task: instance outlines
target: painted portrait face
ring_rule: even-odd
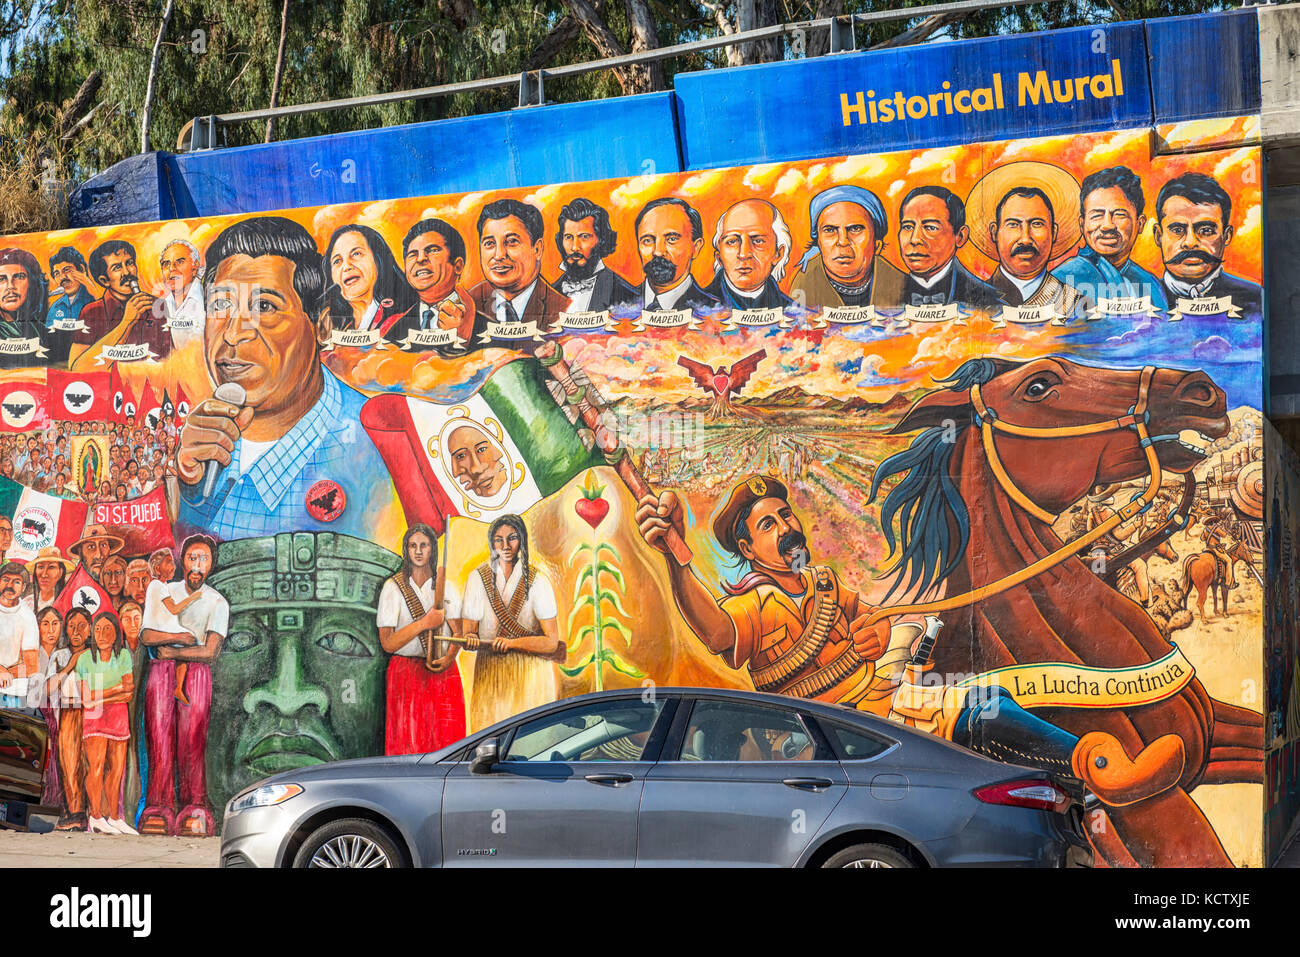
[[[800,552],[807,562],[807,543],[800,521],[787,501],[779,498],[764,498],[755,503],[744,523],[750,536],[749,542],[739,537],[737,543],[743,556],[757,568],[766,568],[787,571]]]
[[[57,642],[62,629],[62,621],[58,613],[51,608],[48,608],[39,615],[38,626],[41,644],[47,649],[52,648]]]
[[[350,230],[341,234],[335,241],[329,262],[331,281],[338,286],[344,299],[350,303],[357,302],[367,303],[371,300],[378,271],[373,254],[363,235],[356,231]]]
[[[596,231],[594,217],[589,216],[579,220],[563,220],[561,232],[561,246],[566,269],[576,268],[581,270],[592,264],[592,259],[599,244],[599,238]]]
[[[503,219],[485,220],[480,240],[480,261],[486,277],[492,285],[509,293],[522,292],[540,275],[543,246],[542,240],[532,241],[524,224],[518,217],[508,216]]]
[[[1127,259],[1138,237],[1146,223],[1146,219],[1118,186],[1092,190],[1084,200],[1084,206],[1081,216],[1081,225],[1087,245],[1100,255],[1117,262]]]
[[[104,560],[100,575],[99,583],[111,597],[116,598],[122,594],[125,584],[126,562],[121,557],[114,555]]]
[[[691,221],[686,211],[673,203],[653,208],[643,217],[638,230],[638,250],[647,281],[655,291],[671,289],[686,279],[694,259],[699,253],[703,244],[703,237],[694,236]]]
[[[13,537],[12,525],[11,520],[7,517],[0,517],[0,554],[7,552],[12,545]]]
[[[501,452],[488,435],[476,426],[467,424],[454,429],[447,438],[447,445],[450,468],[457,481],[466,492],[481,498],[489,498],[495,495],[504,487],[509,477],[506,471]]]
[[[81,285],[74,276],[76,268],[73,263],[65,262],[60,262],[51,269],[51,277],[53,284],[57,286],[70,297],[75,295]]]
[[[293,286],[294,262],[281,256],[249,257],[241,254],[224,259],[218,266],[208,295],[205,347],[208,370],[214,384],[237,382],[246,389],[246,403],[265,415],[292,409],[300,400],[301,388],[316,374],[318,341],[316,328]]]
[[[173,243],[164,249],[160,258],[160,269],[163,281],[177,297],[184,295],[186,291],[197,275],[199,265],[190,249],[181,243]]]
[[[437,302],[451,295],[460,279],[465,263],[463,258],[453,259],[445,239],[437,231],[430,231],[413,237],[404,259],[404,271],[408,283],[424,301]]]
[[[51,595],[58,584],[63,572],[63,566],[57,562],[47,560],[45,561],[37,561],[34,566],[33,575],[36,581],[39,594]]]
[[[748,200],[736,204],[726,211],[723,218],[721,235],[718,242],[718,254],[727,279],[733,287],[744,292],[754,292],[761,289],[771,274],[781,253],[774,227],[774,212],[766,203]]]
[[[150,572],[154,578],[168,583],[174,579],[176,566],[174,560],[169,553],[151,560],[150,565]]]
[[[1006,273],[1020,279],[1030,279],[1042,273],[1049,261],[1056,230],[1051,213],[1042,197],[1013,195],[1003,204],[999,221],[990,225],[991,236],[996,246],[1000,263]]]
[[[8,573],[0,576],[0,602],[11,608],[17,601],[24,587],[23,575],[15,573]]]
[[[86,647],[90,633],[90,618],[82,612],[78,611],[77,613],[69,612],[66,623],[66,631],[71,649],[75,652]]]
[[[90,539],[82,544],[79,549],[81,559],[91,577],[99,581],[106,560],[111,552],[111,542],[106,538]]]
[[[823,264],[829,277],[843,285],[856,286],[863,284],[870,278],[875,256],[879,247],[872,223],[865,209],[856,203],[842,201],[830,204],[822,212],[817,221],[817,243]]]
[[[501,526],[492,537],[490,544],[493,553],[503,561],[512,564],[518,557],[522,544],[517,531],[509,526]]]
[[[898,235],[899,251],[910,272],[926,279],[943,269],[954,257],[958,248],[965,244],[970,230],[964,224],[961,230],[953,231],[947,206],[942,198],[924,193],[913,198],[901,208]]]
[[[407,546],[407,558],[414,567],[427,567],[431,561],[433,549],[433,544],[426,534],[416,532],[410,536]]]
[[[116,639],[116,630],[111,620],[106,617],[96,622],[94,628],[94,636],[95,646],[100,652],[110,651]]]
[[[148,565],[143,562],[133,561],[127,568],[125,591],[128,597],[134,601],[143,604],[148,586],[151,579]]]
[[[26,270],[23,266],[15,264],[0,265],[0,310],[10,313],[16,313],[27,300],[30,280]]]
[[[1198,283],[1210,275],[1220,266],[1233,235],[1233,228],[1223,222],[1222,207],[1213,203],[1198,204],[1176,194],[1167,198],[1160,211],[1161,215],[1153,231],[1154,237],[1161,250],[1162,259],[1168,272],[1176,278],[1185,282]]]
[[[186,551],[183,557],[183,566],[185,581],[190,590],[196,590],[203,585],[211,571],[212,565],[212,554],[206,544],[194,544]]]
[[[139,279],[134,253],[122,251],[104,256],[105,266],[104,273],[96,279],[118,298],[124,300],[133,294],[132,284]]]
[[[142,610],[136,603],[125,603],[119,613],[119,618],[125,637],[134,643],[139,636],[142,626]]]
[[[302,629],[276,628],[276,605],[269,610],[234,612],[220,655],[212,668],[213,690],[207,753],[209,795],[214,807],[220,807],[240,789],[267,775],[329,761],[383,754],[386,660],[375,634],[374,613],[351,609],[310,608],[301,610]],[[280,613],[293,606],[280,605]]]

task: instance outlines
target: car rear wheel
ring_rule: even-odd
[[[385,829],[371,821],[358,818],[336,820],[320,827],[310,835],[299,850],[294,860],[294,868],[400,868],[406,866],[405,859],[398,845]]]
[[[882,844],[861,844],[852,846],[838,852],[825,861],[822,866],[826,868],[912,868],[916,865],[899,851]]]

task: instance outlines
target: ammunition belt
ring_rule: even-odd
[[[755,687],[761,690],[778,685],[795,675],[824,648],[829,638],[832,627],[840,610],[838,604],[831,596],[831,592],[814,588],[814,605],[812,617],[800,638],[792,647],[769,664],[756,669],[751,668],[751,677]],[[830,584],[829,570],[820,567],[815,570],[815,580],[818,585]]]
[[[850,644],[842,653],[825,666],[800,679],[787,687],[779,688],[778,693],[805,698],[814,698],[838,684],[861,667],[865,663]],[[774,690],[773,687],[759,687],[756,682],[756,691]]]

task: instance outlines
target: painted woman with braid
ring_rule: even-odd
[[[438,560],[437,532],[424,523],[410,526],[402,539],[402,567],[381,587],[376,618],[381,645],[392,656],[388,663],[386,693],[385,753],[391,755],[431,752],[465,735],[465,704],[460,673],[456,663],[458,645],[436,638],[459,628],[460,598],[452,584],[446,583],[441,606],[437,601],[434,571]]]
[[[556,700],[559,691],[554,662],[564,660],[566,649],[559,633],[556,598],[549,579],[530,565],[527,530],[520,515],[502,515],[489,526],[490,560],[471,573],[465,591],[461,624],[467,650],[477,651],[470,703],[470,730],[477,730],[522,711]]]

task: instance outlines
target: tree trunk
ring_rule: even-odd
[[[603,58],[622,56],[627,52],[603,19],[587,0],[564,0],[572,15],[581,23],[584,31],[591,40]],[[662,71],[655,65],[653,69],[658,77],[659,87],[653,86],[653,74],[642,65],[615,68],[614,73],[625,95],[646,92],[656,89],[662,89],[663,83]],[[624,0],[628,3],[640,3],[644,9],[644,0]],[[636,40],[634,31],[634,49]]]
[[[152,107],[162,42],[173,8],[174,0],[167,0],[163,13],[159,29],[152,52],[151,60],[142,112],[141,131],[141,154],[150,151],[150,139],[149,132],[152,115]]]
[[[940,30],[952,24],[965,19],[966,13],[948,13],[929,16],[914,27],[890,39],[870,45],[870,49],[881,49],[909,45],[923,42]]]
[[[805,46],[806,56],[813,57],[826,54],[829,50],[829,28],[820,28],[808,37]],[[844,0],[818,0],[813,18],[819,19],[844,15],[845,10]]]
[[[290,0],[284,0],[282,10],[282,16],[277,58],[274,70],[273,83],[270,98],[270,108],[275,109],[279,104],[279,95],[284,64],[287,35]],[[270,117],[267,121],[265,142],[269,143],[274,139],[275,117]]]
[[[648,0],[624,0],[626,15],[631,29],[632,39],[631,47],[632,53],[656,49],[660,46],[654,16],[649,7]],[[665,81],[661,62],[649,63],[630,68],[637,72],[639,84],[644,87],[637,92],[659,91],[665,89]]]
[[[583,24],[571,14],[566,14],[534,49],[525,62],[523,68],[526,72],[536,70],[547,65],[583,32]],[[607,10],[608,0],[595,0],[592,6],[595,13],[603,19]]]
[[[777,0],[737,0],[737,11],[736,32],[743,32],[777,24],[781,15]],[[782,41],[779,37],[750,42],[727,48],[729,65],[740,65],[764,62],[772,62],[780,58]]]
[[[102,84],[102,70],[94,69],[87,76],[60,118],[60,134],[66,138],[71,131],[78,126],[79,122],[90,108]]]

